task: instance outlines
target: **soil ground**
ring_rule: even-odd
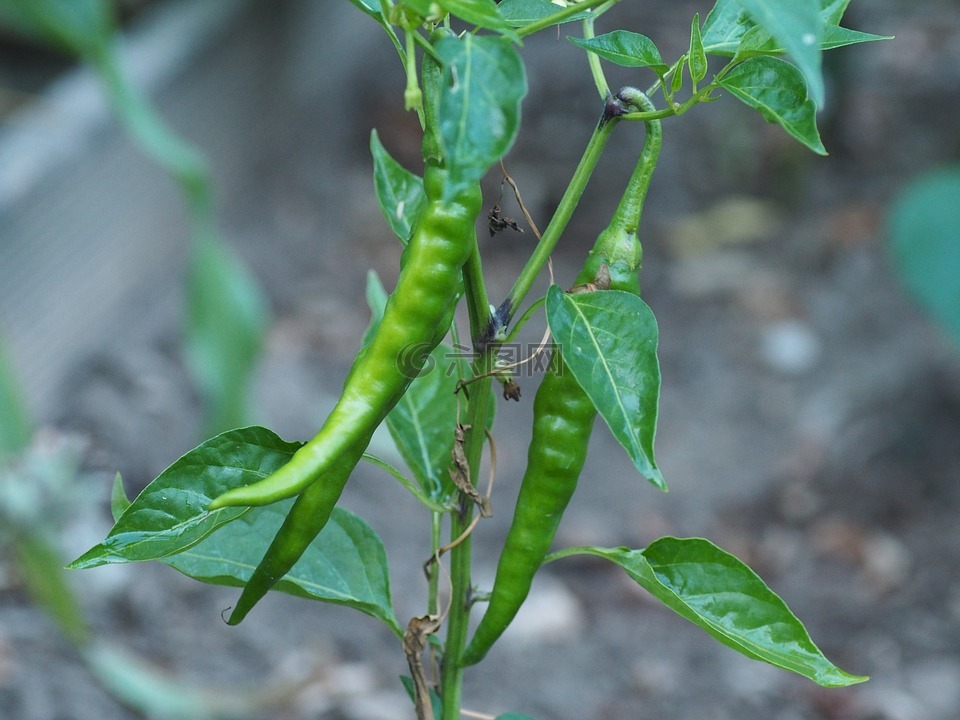
[[[545,569],[535,589],[533,610],[466,681],[466,706],[494,714],[514,710],[540,719],[956,720],[960,715],[960,552],[956,524],[960,501],[960,354],[901,292],[883,248],[885,209],[911,176],[957,157],[960,146],[960,13],[955,2],[854,2],[845,25],[898,38],[829,54],[829,108],[820,118],[828,158],[817,158],[729,98],[664,123],[665,147],[644,215],[644,296],[660,321],[663,384],[656,456],[671,490],[662,495],[639,478],[602,423],[596,428],[586,471],[557,543],[643,546],[660,535],[705,536],[748,562],[805,622],[815,641],[841,668],[873,678],[865,685],[831,691],[737,655],[651,601],[617,570],[598,561],[567,561]],[[223,228],[266,287],[275,316],[257,381],[255,421],[290,439],[309,436],[333,401],[367,321],[362,289],[370,266],[391,286],[399,253],[373,202],[367,146],[371,126],[395,155],[415,168],[416,133],[397,107],[401,80],[381,70],[396,62],[374,25],[359,17],[349,31],[364,51],[330,91],[302,82],[296,94],[279,87],[252,166],[223,200]],[[100,636],[166,669],[182,681],[229,695],[296,684],[262,718],[372,720],[413,717],[395,678],[407,671],[398,642],[378,622],[347,610],[280,596],[268,598],[238,629],[225,626],[219,613],[236,600],[236,590],[199,585],[160,565],[103,569],[70,576]],[[88,486],[106,500],[116,468],[134,492],[194,443],[197,411],[179,356],[177,315],[176,284],[147,289],[103,354],[84,359],[63,389],[62,411],[51,423],[90,442]],[[599,110],[580,52],[547,32],[525,45],[531,88],[521,137],[506,163],[541,226],[568,179]],[[15,586],[0,594],[0,719],[35,720],[138,717],[97,686],[80,658]],[[398,617],[422,614],[424,589],[420,564],[429,552],[427,518],[406,494],[368,467],[351,483],[342,503],[369,520],[387,544]],[[522,402],[497,408],[498,478],[494,517],[477,533],[476,581],[489,582],[522,469],[535,378],[525,378]],[[619,131],[554,260],[558,282],[567,283],[610,211],[643,136],[639,127]],[[624,25],[653,36],[666,58],[684,51],[691,13],[710,9],[702,2],[623,4]],[[481,239],[492,297],[503,295],[533,244],[529,233]],[[65,554],[78,555],[108,528],[105,505],[67,534]],[[306,33],[326,9],[289,13],[273,33]],[[499,190],[495,177],[485,189],[491,205]],[[323,43],[304,57],[322,63]],[[624,72],[613,81],[645,83]],[[390,457],[386,438],[374,446]]]

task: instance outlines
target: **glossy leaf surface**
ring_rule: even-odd
[[[438,111],[441,137],[449,176],[444,192],[447,200],[478,182],[492,165],[507,153],[515,140],[520,120],[520,104],[527,90],[524,66],[514,47],[496,37],[467,35],[462,38],[447,37],[438,42],[436,48],[444,63]]]
[[[663,61],[659,51],[651,39],[641,34],[624,30],[616,30],[611,32],[591,38],[568,38],[571,42],[615,64],[627,67],[648,67],[652,69],[659,75],[663,75],[668,69],[668,65]]]
[[[250,509],[245,507],[230,507],[208,512],[207,507],[212,499],[230,489],[247,485],[267,477],[288,461],[301,444],[285,442],[269,430],[258,427],[249,427],[223,433],[205,442],[176,461],[147,486],[124,512],[103,541],[69,565],[76,570],[102,565],[159,559],[184,551],[199,542],[223,524],[236,520]]]
[[[814,101],[807,96],[804,80],[798,69],[789,63],[774,57],[759,56],[745,60],[720,79],[720,85],[748,106],[754,108],[769,122],[779,124],[789,134],[815,152],[822,155],[827,154],[816,127],[816,107]]]
[[[622,567],[629,576],[671,610],[703,629],[720,642],[746,656],[797,673],[825,687],[841,687],[863,682],[867,678],[846,673],[828,660],[813,642],[803,625],[780,598],[748,567],[735,557],[704,539],[666,537],[656,541],[642,551],[625,548],[577,548],[562,552],[564,556],[583,553],[602,556]]]
[[[665,490],[666,486],[654,459],[653,445],[656,428],[660,383],[660,373],[657,355],[658,329],[653,313],[639,297],[626,292],[608,291],[568,295],[556,285],[548,290],[546,305],[547,319],[555,342],[560,346],[564,362],[588,395],[618,441],[627,451],[638,471],[659,488]]]

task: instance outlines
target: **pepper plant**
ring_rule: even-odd
[[[667,63],[652,40],[631,29],[616,29],[615,0],[568,3],[545,0],[351,0],[383,28],[405,72],[404,108],[418,115],[422,129],[423,175],[400,166],[374,133],[371,138],[376,196],[388,225],[404,246],[399,279],[389,296],[373,275],[367,290],[373,317],[335,407],[312,440],[289,442],[261,426],[236,429],[213,437],[172,464],[132,501],[114,491],[115,525],[103,541],[70,564],[73,569],[156,559],[200,581],[243,588],[227,622],[238,624],[270,589],[354,608],[382,621],[397,637],[410,666],[407,685],[418,718],[460,718],[463,673],[487,654],[522,605],[538,568],[579,554],[611,561],[663,604],[736,651],[834,688],[864,681],[829,662],[782,600],[745,564],[706,539],[664,537],[643,548],[572,547],[549,552],[567,503],[576,488],[597,414],[654,489],[667,485],[653,453],[660,385],[656,322],[640,291],[641,246],[639,231],[643,205],[658,160],[663,122],[728,95],[746,104],[817,154],[826,154],[816,127],[816,110],[825,102],[820,55],[828,49],[882,38],[839,25],[849,0],[720,0],[703,20],[692,17],[688,51]],[[559,26],[580,32],[570,39],[596,84],[598,119],[578,165],[551,218],[540,234],[511,178],[524,219],[539,241],[505,299],[488,297],[476,235],[481,216],[491,233],[521,226],[480,190],[480,182],[508,153],[520,130],[521,104],[526,91],[523,38]],[[482,525],[491,501],[480,471],[485,448],[493,448],[495,389],[516,400],[518,367],[498,354],[532,316],[544,311],[551,336],[527,361],[551,354],[536,396],[528,462],[492,589],[474,587],[471,577],[472,543],[493,541]],[[402,624],[393,611],[385,549],[368,524],[336,503],[360,460],[373,462],[401,482],[423,505],[423,519],[432,530],[423,613]],[[644,146],[609,224],[599,232],[578,276],[554,281],[541,299],[528,297],[547,266],[611,136],[644,127]],[[366,453],[372,433],[385,422],[407,467],[402,470]],[[614,90],[606,81],[604,61],[634,69],[635,84]],[[460,301],[466,305],[467,330],[452,322]],[[469,620],[474,611],[482,618],[471,636]]]

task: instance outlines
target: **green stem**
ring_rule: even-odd
[[[599,56],[595,53],[588,51],[587,56],[588,63],[592,76],[601,98],[605,100],[610,94],[610,89],[601,65]],[[583,20],[583,34],[585,39],[591,39],[595,37],[594,26],[595,17],[591,17]]]
[[[512,329],[503,342],[504,345],[508,345],[513,342],[516,337],[531,317],[540,310],[545,303],[545,297],[541,297],[529,306],[519,319],[513,323]]]
[[[428,573],[428,614],[433,615],[439,615],[439,581],[440,575],[438,563],[430,563]],[[431,549],[432,557],[436,557],[440,549],[442,526],[441,520],[442,514],[434,512],[431,518]]]
[[[463,269],[463,276],[469,320],[474,348],[482,349],[486,341],[484,333],[479,336],[475,333],[475,328],[483,328],[485,333],[490,321],[490,305],[483,279],[481,259],[478,244],[474,235],[471,252]]]
[[[517,29],[517,35],[522,38],[563,22],[569,18],[581,12],[605,5],[611,6],[620,0],[582,0],[584,1],[569,6],[551,15],[530,24],[522,28]],[[602,14],[606,9],[602,11],[598,11],[595,16]]]
[[[459,720],[461,707],[463,669],[460,661],[467,639],[472,587],[471,573],[472,545],[471,538],[467,537],[450,551],[450,566],[451,596],[443,663],[441,671],[441,694],[444,720]],[[465,435],[464,451],[470,468],[471,479],[475,478],[479,469],[485,438],[485,429],[489,412],[491,378],[486,377],[470,385],[470,400],[468,406],[468,429]],[[472,520],[474,508],[469,500],[463,499],[460,513],[451,513],[451,539],[459,538],[469,526]],[[484,354],[480,368],[482,372],[492,366],[492,354]]]
[[[498,311],[498,320],[507,325],[515,310],[529,291],[548,260],[579,202],[582,195],[616,124],[617,117],[607,120],[605,116],[596,127],[570,182],[556,210],[533,253],[518,277],[506,299]]]
[[[662,145],[662,130],[660,122],[650,116],[655,114],[655,107],[646,95],[640,91],[630,88],[623,88],[617,96],[623,101],[641,110],[641,114],[646,116],[646,134],[643,149],[623,195],[613,216],[609,230],[637,234],[644,202]],[[598,248],[602,253],[604,249]]]
[[[467,639],[472,586],[471,572],[472,556],[472,544],[469,535],[449,551],[451,595],[441,677],[442,717],[446,720],[459,720],[462,694],[463,669],[459,662]],[[470,479],[474,482],[479,472],[489,412],[491,378],[485,376],[470,386],[463,450],[469,467]],[[463,269],[463,279],[470,321],[471,337],[474,347],[481,347],[489,325],[489,304],[483,280],[478,247],[475,240],[472,251]],[[461,511],[451,513],[451,541],[460,538],[472,522],[474,509],[470,501],[461,496]],[[492,368],[495,357],[492,351],[483,350],[478,362],[478,369],[481,374]]]

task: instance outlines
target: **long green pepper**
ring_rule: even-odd
[[[443,200],[447,174],[439,157],[435,132],[435,90],[440,70],[425,56],[424,65],[425,132],[423,153],[425,158],[424,187],[427,202],[419,216],[401,260],[401,270],[394,293],[388,299],[380,326],[371,342],[360,351],[345,382],[341,397],[316,436],[300,449],[287,464],[262,481],[225,492],[210,503],[211,510],[227,506],[262,506],[297,494],[322,477],[344,453],[380,424],[421,370],[429,354],[446,335],[461,285],[460,272],[475,242],[475,224],[483,202],[479,184],[465,189],[448,202]]]
[[[560,358],[556,357],[542,380],[534,401],[533,433],[528,452],[528,460],[511,525],[500,557],[488,607],[461,659],[461,665],[472,665],[482,660],[516,615],[528,594],[535,574],[549,550],[564,512],[576,488],[585,460],[596,413],[592,402]],[[610,272],[610,288],[639,294],[638,272],[642,258],[638,228],[644,200],[659,155],[662,138],[660,121],[646,121],[646,137],[639,161],[609,225],[598,237],[576,281],[579,286],[594,281],[601,266],[606,265]],[[627,88],[618,92],[618,99],[643,111],[653,110],[652,103],[639,91]]]

